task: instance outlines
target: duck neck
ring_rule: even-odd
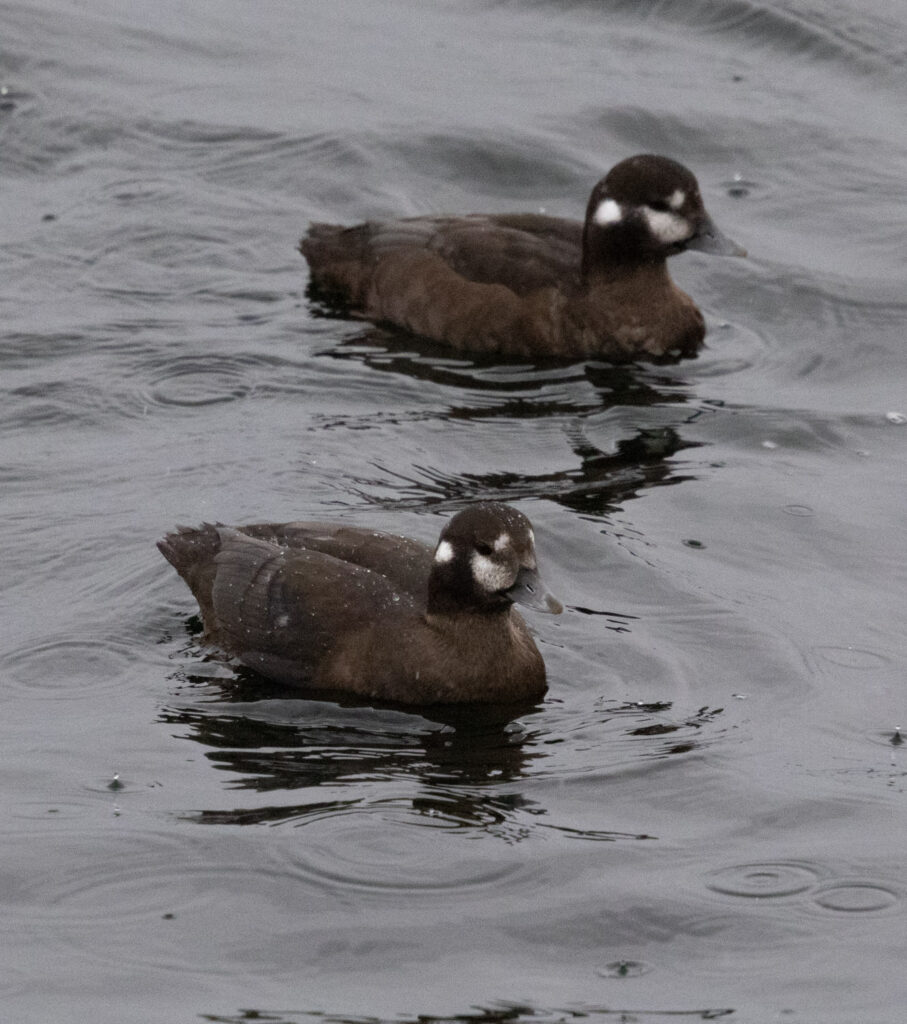
[[[620,259],[603,257],[601,253],[597,253],[594,261],[584,259],[582,276],[583,284],[586,289],[602,288],[607,289],[642,289],[643,293],[662,288],[670,284],[667,262],[663,256],[644,256],[629,261],[623,254]]]
[[[511,602],[505,599],[491,602],[479,599],[473,591],[433,585],[430,578],[427,606],[427,612],[430,616],[439,615],[449,616],[454,615],[466,615],[484,618],[492,618],[498,616],[506,616],[512,606]]]
[[[581,273],[584,284],[595,280],[612,281],[639,274],[648,270],[667,276],[666,254],[663,248],[654,248],[645,234],[634,224],[622,224],[603,229],[587,222],[583,232]]]

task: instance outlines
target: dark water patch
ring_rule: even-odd
[[[686,712],[669,701],[630,703],[601,696],[591,707],[568,705],[554,710],[541,728],[537,726],[530,748],[538,758],[531,768],[533,776],[578,778],[590,773],[599,778],[616,778],[628,771],[648,771],[651,763],[701,755],[711,747],[725,742],[732,724],[724,721],[724,709],[704,707]]]
[[[506,360],[499,357],[456,353],[444,345],[375,327],[319,354],[337,359],[360,361],[371,370],[396,374],[449,389],[452,402],[450,413],[456,419],[472,419],[496,405],[513,418],[569,412],[581,415],[613,406],[650,406],[687,403],[692,397],[682,373],[672,376],[645,366],[615,366],[597,361],[575,362]],[[464,397],[474,398],[479,394],[488,394],[490,401],[471,406],[463,403]]]
[[[472,1006],[469,1010],[448,1015],[420,1014],[414,1016],[403,1014],[391,1017],[315,1011],[272,1010],[263,1008],[238,1010],[235,1014],[207,1013],[200,1015],[203,1020],[218,1024],[246,1024],[250,1021],[261,1021],[267,1024],[572,1024],[578,1020],[614,1022],[621,1024],[657,1024],[667,1021],[710,1021],[733,1017],[735,1009],[717,1008],[651,1010],[627,1007],[618,1009],[603,1005],[575,1003],[563,1009],[501,1001],[487,1007]],[[649,972],[647,966],[641,962],[619,961],[629,969],[623,974],[602,974],[603,977],[633,978]],[[612,964],[602,970],[609,970]]]
[[[642,431],[635,437],[617,441],[613,454],[602,451],[587,440],[582,427],[576,423],[564,431],[576,457],[576,464],[568,468],[541,473],[489,472],[483,474],[446,472],[433,466],[413,465],[406,473],[379,464],[374,467],[383,473],[380,479],[361,478],[354,481],[355,491],[366,501],[390,508],[432,507],[455,510],[471,500],[495,500],[517,502],[529,499],[549,501],[588,515],[604,515],[627,502],[642,490],[661,485],[675,485],[692,478],[670,461],[677,452],[695,445],[685,442],[671,429]],[[506,430],[498,427],[495,444],[499,444],[510,434],[518,447],[525,436],[525,426],[516,422]],[[389,481],[396,481],[397,498],[391,500],[385,495],[373,496],[376,487],[386,488]],[[557,445],[559,458],[563,445],[561,440]]]
[[[639,841],[656,840],[657,836],[644,833],[620,832],[622,831],[573,827],[565,825],[553,824],[549,822],[539,822],[535,830],[542,835],[547,829],[565,838],[598,843],[602,842],[609,843],[624,841]]]
[[[583,371],[574,364],[543,363],[538,365],[519,359],[510,360],[456,352],[449,347],[429,340],[384,328],[369,328],[320,353],[336,359],[360,361],[371,370],[403,374],[415,380],[425,380],[448,387],[505,393],[518,392],[534,393],[540,388],[544,389],[583,381]],[[329,307],[315,305],[314,314],[334,319],[336,312]]]
[[[79,331],[36,333],[22,333],[11,331],[6,333],[0,344],[0,361],[5,371],[30,370],[36,365],[45,363],[54,358],[67,358],[84,350],[88,341],[87,335]],[[118,337],[115,343],[118,347],[123,345],[123,339]]]
[[[181,735],[206,747],[206,760],[230,775],[229,788],[267,795],[317,788],[324,794],[314,801],[268,800],[190,813],[191,818],[205,824],[264,824],[322,828],[324,819],[356,813],[396,814],[398,827],[423,825],[457,832],[494,836],[511,843],[549,834],[597,842],[634,841],[654,838],[643,828],[612,827],[600,814],[596,823],[574,819],[569,811],[517,789],[506,793],[501,787],[531,779],[619,778],[629,770],[645,771],[646,762],[662,762],[705,750],[725,737],[721,708],[702,708],[683,715],[666,702],[649,704],[599,700],[592,715],[564,707],[556,696],[550,707],[519,715],[516,709],[432,709],[419,715],[375,708],[345,709],[315,701],[296,700],[171,705],[161,717]],[[402,796],[376,795],[392,787],[419,788]],[[334,800],[325,799],[332,792],[346,794]]]
[[[218,767],[235,775],[233,787],[263,792],[287,790],[366,780],[385,782],[404,779],[420,779],[425,785],[501,782],[520,777],[539,754],[525,748],[532,733],[516,721],[520,708],[427,709],[422,715],[378,707],[344,708],[316,700],[284,699],[244,702],[241,689],[236,704],[208,703],[203,707],[169,707],[163,714],[164,721],[181,726],[183,736],[208,746],[207,758]],[[247,687],[257,683],[247,679]]]

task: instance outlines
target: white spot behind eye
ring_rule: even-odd
[[[454,549],[448,540],[442,540],[439,543],[435,553],[434,560],[436,563],[445,564],[451,561],[454,556]]]
[[[493,545],[495,551],[501,552],[511,545],[510,535],[503,533],[497,537]]]
[[[593,214],[593,221],[600,226],[607,226],[618,223],[622,218],[622,212],[620,206],[615,200],[608,198],[600,203]]]
[[[496,562],[492,558],[473,551],[470,564],[473,577],[483,590],[489,593],[505,589],[513,583],[513,577],[507,567]]]
[[[675,213],[664,211],[656,211],[647,206],[642,206],[641,210],[652,235],[663,244],[670,245],[687,239],[691,234],[691,228],[685,219]]]
[[[678,188],[671,195],[668,200],[668,205],[674,210],[679,210],[683,205],[686,199],[686,195],[684,191]]]

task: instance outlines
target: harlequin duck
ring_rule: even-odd
[[[434,549],[411,539],[350,526],[312,522],[249,525],[235,528],[207,524],[197,528],[180,527],[157,543],[160,550],[189,586],[200,606],[207,639],[265,676],[309,690],[345,691],[368,698],[413,704],[508,701],[539,697],[547,689],[544,662],[513,602],[557,614],[563,607],[545,590],[538,575],[532,527],[525,515],[507,505],[490,502],[469,506],[448,520]]]
[[[691,299],[674,284],[665,265],[667,257],[691,248],[723,255],[745,255],[745,251],[721,233],[706,212],[695,176],[682,165],[659,155],[638,155],[620,162],[594,187],[583,223],[536,214],[428,216],[348,226],[314,223],[299,246],[310,266],[310,295],[352,316],[394,326],[465,351],[532,357],[601,358],[617,362],[693,356],[701,346],[705,332],[703,316]]]

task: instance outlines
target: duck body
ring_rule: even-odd
[[[192,590],[200,606],[207,639],[263,675],[308,691],[338,691],[407,704],[424,704],[521,700],[540,696],[546,690],[545,666],[525,623],[512,606],[519,599],[552,612],[560,607],[539,585],[529,521],[513,508],[488,502],[461,511],[448,522],[435,549],[403,537],[343,525],[320,523],[258,524],[234,528],[206,524],[198,528],[180,528],[157,545]]]
[[[695,355],[705,335],[704,318],[691,299],[673,283],[667,269],[667,257],[691,247],[728,255],[744,253],[719,232],[704,209],[696,180],[685,167],[664,157],[642,155],[619,163],[592,191],[584,223],[536,214],[471,215],[463,217],[418,217],[346,227],[314,223],[300,245],[311,269],[310,294],[351,315],[400,328],[461,350],[528,357],[605,358],[619,362]]]

